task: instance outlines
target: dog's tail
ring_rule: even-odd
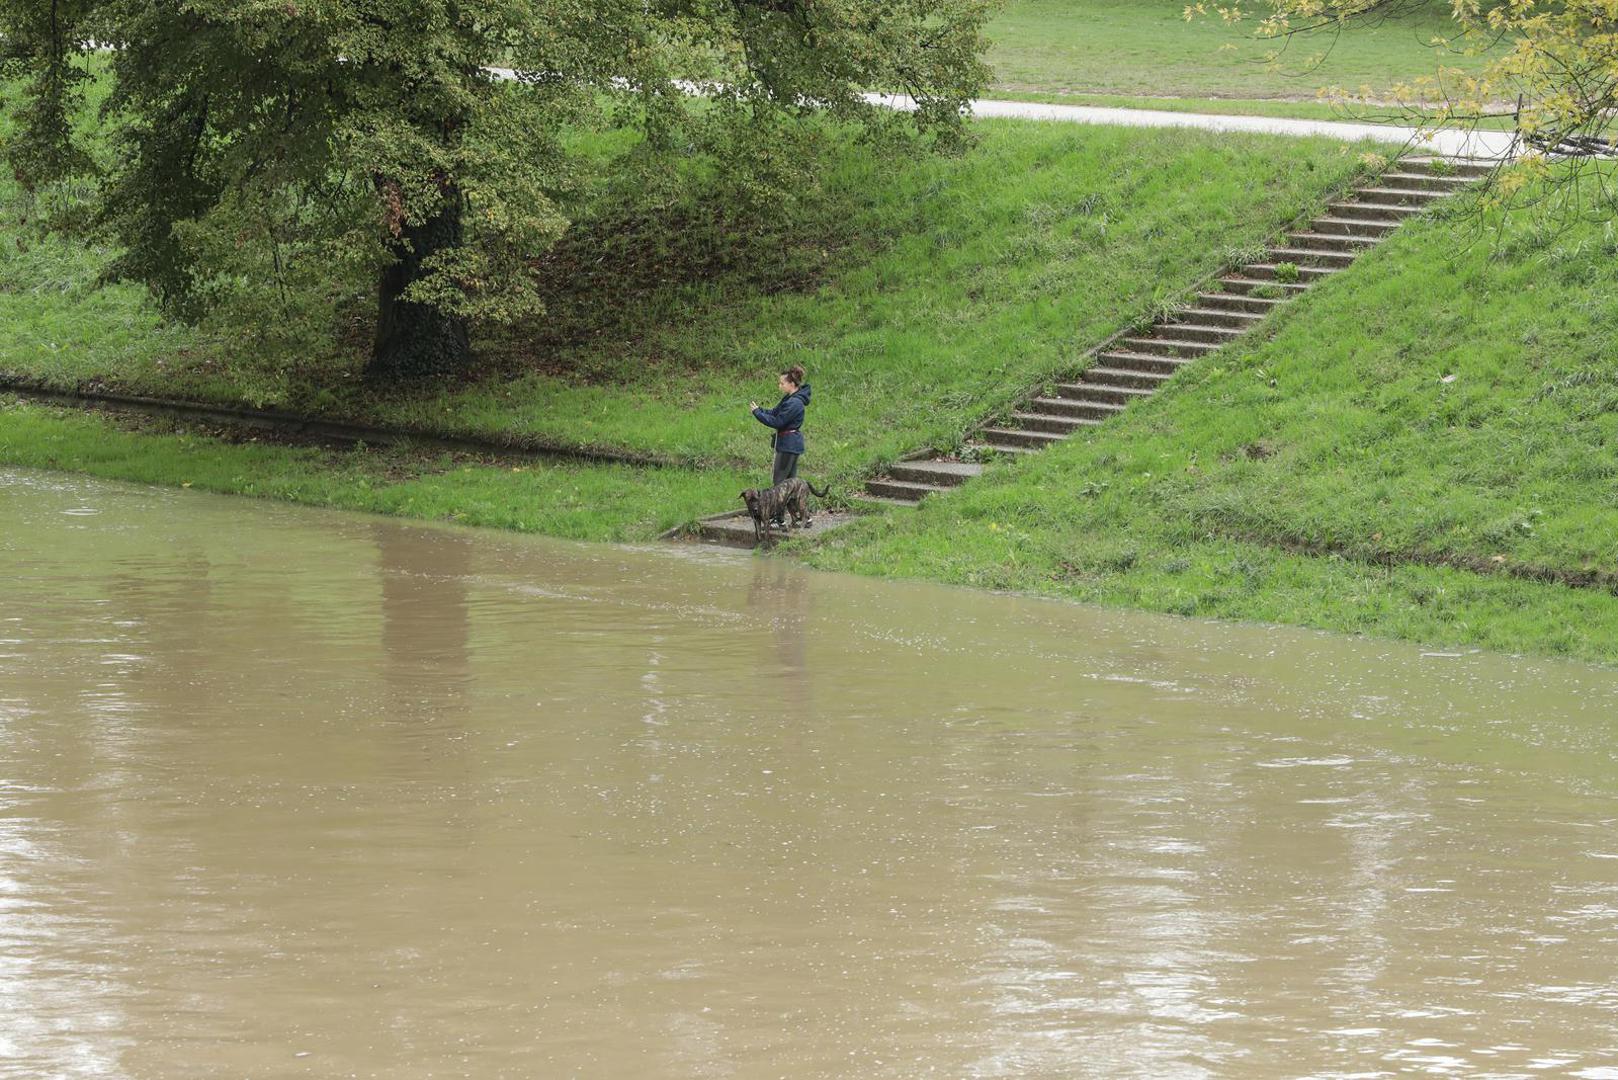
[[[805,480],[806,485],[812,494],[819,498],[826,498],[829,494],[829,484],[825,490],[816,489],[811,482]]]

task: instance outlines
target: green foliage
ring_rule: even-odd
[[[1300,275],[1298,265],[1292,262],[1280,262],[1275,264],[1274,271],[1275,280],[1282,284],[1294,284],[1298,282]]]
[[[74,121],[85,101],[84,85],[90,78],[87,66],[73,63],[74,47],[70,36],[93,5],[82,0],[55,0],[48,4],[16,2],[0,4],[0,104],[0,112],[6,119],[5,155],[15,178],[28,191],[60,180],[87,173],[94,167],[88,152],[74,140]]]
[[[507,324],[543,313],[536,261],[560,237],[597,174],[620,171],[655,177],[696,156],[731,170],[742,201],[758,204],[802,180],[802,163],[784,132],[810,111],[862,126],[875,142],[894,149],[917,131],[947,149],[963,143],[961,109],[987,78],[979,60],[986,0],[798,0],[649,4],[636,0],[523,0],[519,3],[377,0],[275,5],[199,0],[180,7],[146,0],[35,4],[9,0],[0,11],[17,125],[5,152],[24,189],[100,171],[97,209],[119,251],[111,274],[148,285],[169,312],[190,319],[255,289],[280,297],[282,321],[309,315],[289,297],[325,276],[333,317],[360,277],[381,275],[379,352],[396,346],[389,328],[422,329],[418,311],[447,321]],[[100,113],[114,150],[101,171],[74,129],[90,42],[111,42],[112,93]],[[641,132],[619,160],[570,153],[568,132],[611,124]],[[909,115],[878,108],[861,95],[869,87],[911,92],[920,106]],[[702,86],[709,107],[690,109],[684,79]]]
[[[1153,289],[1153,297],[1142,310],[1137,313],[1131,324],[1131,329],[1137,333],[1144,333],[1160,322],[1170,321],[1188,306],[1182,294],[1169,291],[1161,284]]]
[[[1269,255],[1267,244],[1261,241],[1254,241],[1226,247],[1222,256],[1223,266],[1236,267],[1268,261]]]

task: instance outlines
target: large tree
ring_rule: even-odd
[[[114,272],[147,283],[168,310],[187,317],[207,309],[226,278],[241,286],[244,266],[232,251],[262,244],[273,272],[248,286],[273,291],[288,259],[358,263],[377,281],[376,331],[368,373],[388,378],[464,370],[471,320],[509,321],[538,313],[535,261],[567,229],[567,194],[596,159],[575,152],[570,132],[605,109],[643,134],[627,167],[652,169],[716,144],[741,155],[777,152],[769,133],[786,118],[811,112],[892,135],[902,126],[922,142],[959,141],[963,107],[984,85],[982,26],[990,0],[0,0],[0,61],[19,93],[7,158],[20,182],[31,188],[92,170],[76,131],[89,57],[104,56],[114,87],[97,116],[113,140],[98,182],[99,217],[124,251]],[[920,107],[902,116],[866,100],[870,90],[907,92]]]

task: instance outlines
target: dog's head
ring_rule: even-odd
[[[760,492],[756,489],[747,489],[741,492],[740,498],[746,505],[749,512],[755,517],[759,516],[760,512]]]

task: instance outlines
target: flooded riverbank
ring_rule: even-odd
[[[0,473],[0,1077],[829,1077],[1618,1075],[1618,674],[1584,667],[1119,613],[921,585],[826,576],[746,555],[574,545],[31,473]]]

